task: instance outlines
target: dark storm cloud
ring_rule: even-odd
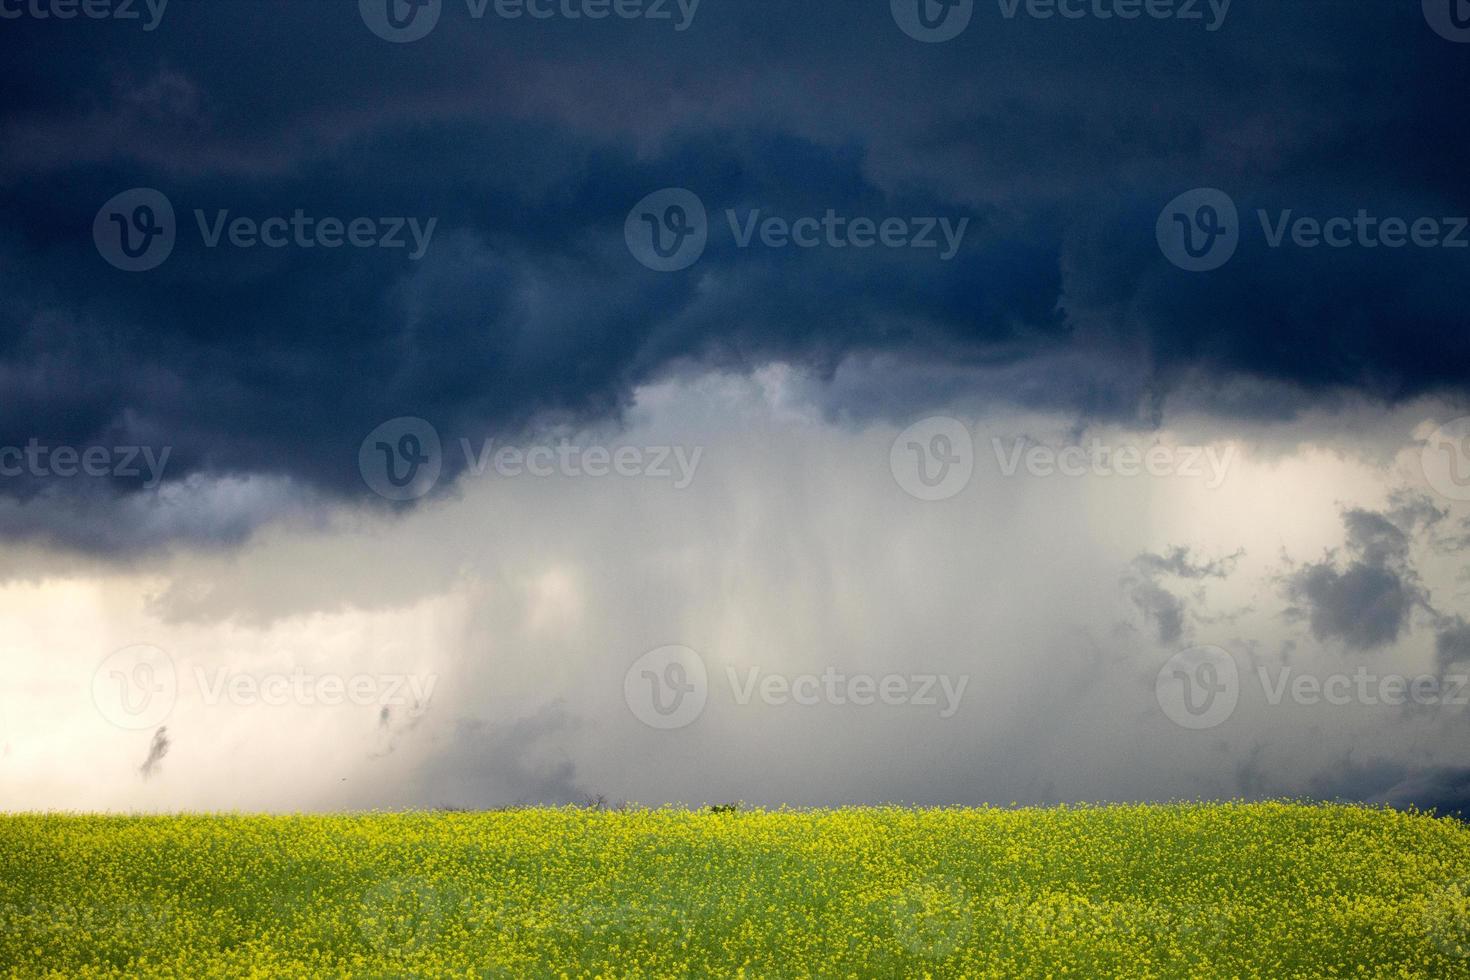
[[[1433,612],[1428,592],[1422,585],[1409,555],[1414,534],[1439,522],[1446,515],[1421,495],[1396,495],[1391,508],[1383,513],[1351,508],[1344,514],[1347,560],[1343,562],[1336,553],[1292,571],[1285,580],[1285,594],[1292,603],[1287,616],[1307,619],[1316,639],[1339,641],[1352,650],[1379,650],[1397,641],[1409,627],[1411,614],[1417,607]]]
[[[1396,807],[1435,811],[1439,815],[1470,819],[1470,768],[1443,766],[1415,766],[1381,759],[1360,763],[1348,758],[1340,767],[1320,775],[1312,782],[1312,795],[1321,799],[1359,801]]]
[[[1237,5],[1219,32],[1181,23],[1005,20],[982,2],[971,30],[948,44],[920,45],[898,31],[885,4],[704,2],[688,31],[653,22],[474,19],[454,0],[427,39],[397,46],[372,36],[352,3],[173,3],[154,32],[91,21],[5,21],[0,36],[7,91],[0,118],[0,443],[170,446],[169,484],[198,474],[279,477],[328,494],[365,493],[355,465],[361,439],[384,419],[427,417],[450,440],[509,432],[547,419],[616,419],[636,385],[675,370],[794,361],[827,378],[851,361],[886,364],[909,381],[948,371],[948,384],[909,383],[875,397],[870,381],[823,402],[835,415],[909,414],[984,378],[1017,403],[1149,424],[1173,398],[1194,398],[1222,415],[1281,415],[1345,389],[1392,400],[1435,391],[1463,397],[1470,371],[1463,292],[1470,250],[1269,248],[1254,218],[1257,207],[1306,215],[1444,216],[1470,213],[1469,150],[1451,100],[1470,80],[1470,49],[1435,36],[1413,5]],[[952,261],[918,249],[736,248],[724,214],[944,217],[969,224]],[[405,249],[205,248],[194,210],[263,219],[300,210],[313,217],[412,217],[437,223],[422,259]],[[1245,239],[1233,262],[1211,274],[1187,274],[1166,262],[1153,239],[1161,206],[1196,185],[1226,188],[1241,207]],[[661,275],[636,264],[623,243],[623,221],[635,201],[666,185],[693,189],[711,212],[711,245],[693,269]],[[178,212],[179,242],[153,272],[124,274],[100,259],[91,224],[104,200],[138,185],[162,190]],[[0,493],[26,506],[0,511],[0,534],[62,540],[69,504],[98,496],[50,491],[50,475],[0,480]],[[1366,559],[1366,571],[1304,584],[1313,603],[1403,600]],[[1273,399],[1212,397],[1233,379],[1276,386]],[[138,485],[112,478],[108,492],[134,497]],[[99,540],[92,547],[128,552],[139,542]]]

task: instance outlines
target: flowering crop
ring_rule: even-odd
[[[0,974],[16,976],[496,976],[657,977],[666,976],[1265,977],[1470,977],[1470,830],[1451,820],[1387,810],[1267,803],[1019,809],[748,811],[530,809],[481,813],[423,813],[334,816],[0,816]]]

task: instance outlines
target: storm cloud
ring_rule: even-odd
[[[86,20],[8,20],[0,45],[9,74],[0,119],[0,445],[145,445],[173,450],[165,481],[261,480],[331,497],[367,495],[355,463],[362,438],[387,418],[420,416],[447,432],[510,436],[550,421],[619,422],[637,385],[709,369],[751,370],[780,361],[832,382],[849,366],[881,358],[895,371],[818,396],[832,417],[904,416],[964,395],[1151,428],[1177,407],[1225,416],[1290,418],[1315,402],[1350,394],[1390,402],[1431,394],[1463,399],[1470,374],[1460,293],[1470,249],[1271,248],[1255,212],[1418,218],[1470,213],[1463,180],[1470,153],[1444,97],[1470,83],[1470,63],[1408,6],[1235,5],[1218,31],[1187,22],[1005,19],[982,4],[971,29],[946,45],[919,45],[897,28],[885,4],[702,3],[684,31],[660,22],[475,18],[453,1],[430,36],[401,46],[374,37],[351,1],[307,5],[265,0],[257,4],[171,4],[155,31]],[[831,212],[848,219],[927,218],[969,223],[952,260],[925,249],[741,247],[733,227],[757,215],[792,220]],[[1164,202],[1194,186],[1224,187],[1241,206],[1242,246],[1231,264],[1206,277],[1171,267],[1153,239]],[[621,239],[630,207],[668,185],[691,188],[709,209],[710,247],[691,270],[665,275],[638,266]],[[436,222],[426,248],[232,247],[219,222],[294,216]],[[90,229],[102,203],[134,186],[159,189],[177,211],[177,242],[167,262],[148,273],[119,272],[99,257]],[[145,541],[67,533],[104,496],[50,491],[44,476],[0,480],[0,492],[27,506],[0,511],[0,533],[82,549],[135,552]],[[1402,605],[1374,572],[1312,585],[1322,603],[1347,594]],[[160,522],[154,541],[218,537],[181,519]],[[269,518],[244,503],[223,524],[247,532]],[[942,372],[951,383],[888,387],[884,378]],[[101,480],[118,502],[144,491],[132,480]],[[1242,384],[1276,394],[1241,400]],[[447,484],[465,465],[446,455]]]

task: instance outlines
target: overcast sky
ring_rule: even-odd
[[[73,18],[60,0],[0,0],[0,624],[0,808],[279,810],[578,802],[955,803],[1303,796],[1470,809],[1470,307],[1470,151],[1454,96],[1470,85],[1470,37],[1450,4],[922,0],[786,3],[763,0],[354,0],[93,4]]]

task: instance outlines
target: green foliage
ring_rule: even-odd
[[[1384,810],[1271,803],[1065,808],[1039,810],[878,808],[825,811],[673,810],[581,808],[331,816],[0,816],[0,975],[74,977],[568,976],[1209,977],[1470,977],[1470,829],[1450,820]]]

